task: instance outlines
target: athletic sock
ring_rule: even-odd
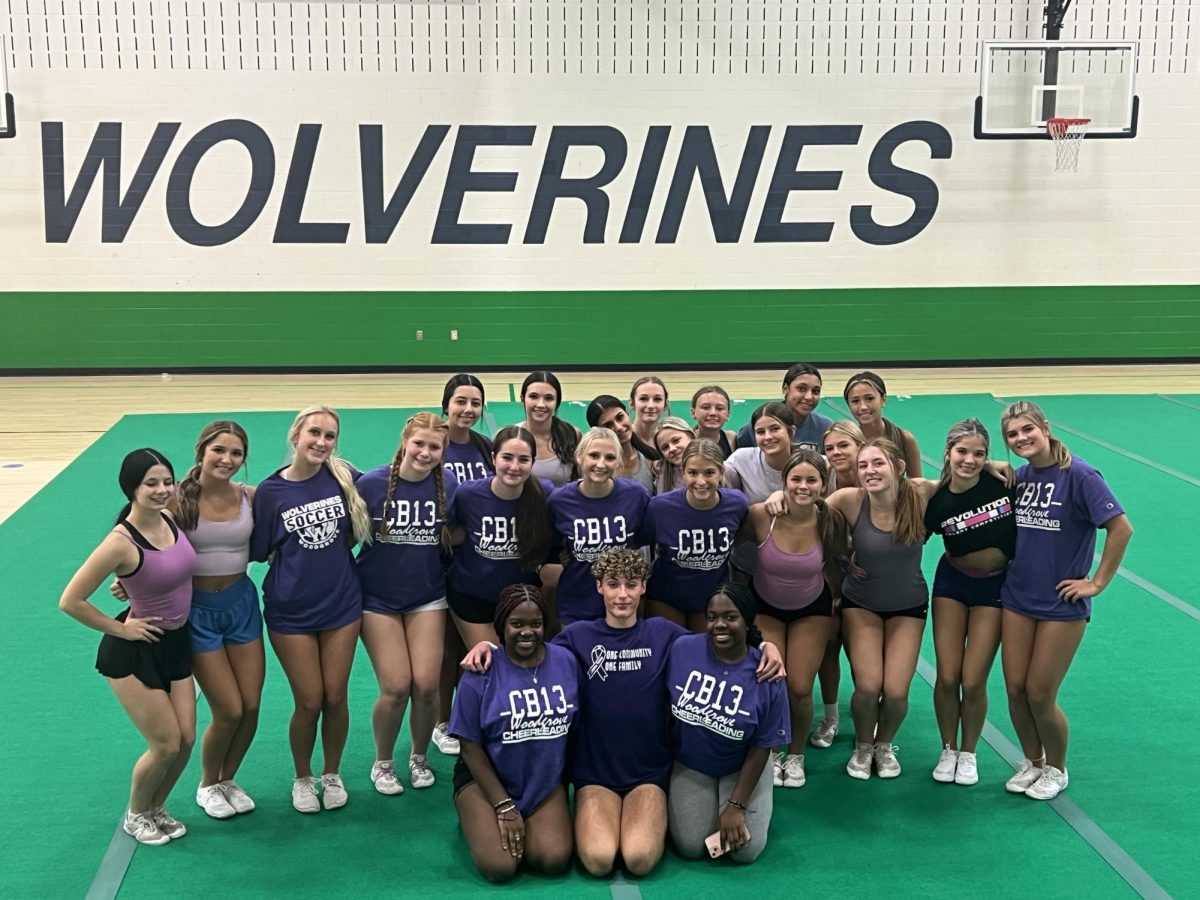
[[[838,722],[839,718],[838,703],[827,704],[827,703],[822,705],[824,706],[824,718],[829,721]]]

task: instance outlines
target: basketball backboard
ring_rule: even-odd
[[[1046,120],[1051,117],[1078,117],[1091,119],[1086,138],[1133,138],[1137,133],[1138,100],[1134,92],[1137,42],[1053,41],[983,42],[981,57],[981,87],[975,110],[975,138],[980,139],[1000,139],[1047,138]]]
[[[16,137],[15,125],[14,102],[12,95],[8,92],[7,71],[7,39],[0,34],[0,139]]]

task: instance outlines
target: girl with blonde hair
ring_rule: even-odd
[[[250,542],[250,559],[270,564],[263,586],[264,614],[269,637],[291,687],[295,705],[289,728],[289,739],[295,770],[292,797],[294,809],[307,814],[342,807],[349,800],[339,771],[349,727],[347,688],[362,617],[362,595],[352,553],[353,546],[371,538],[370,514],[354,483],[359,473],[336,454],[341,422],[336,412],[325,405],[302,409],[287,432],[293,460],[260,483],[253,501],[254,525]],[[320,782],[313,775],[312,758],[319,724],[325,761]]]

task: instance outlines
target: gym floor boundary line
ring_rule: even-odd
[[[1171,895],[1161,887],[1145,869],[1072,800],[1061,794],[1047,804],[1090,846],[1106,861],[1109,865],[1139,896],[1156,900],[1171,900]],[[1024,756],[1022,752],[986,719],[981,737],[1015,772]],[[918,660],[917,673],[932,689],[936,682],[936,670],[922,655]]]
[[[1191,403],[1186,402],[1170,395],[1158,393],[1154,395],[1154,396],[1167,402],[1196,411],[1200,411],[1200,405],[1196,405]]]
[[[1200,479],[1169,467],[1148,458],[1124,449],[1092,435],[1070,426],[1064,425],[1060,422],[1051,426],[1081,438],[1133,461],[1141,463],[1156,470],[1195,486],[1200,487]],[[993,396],[994,401],[1003,406],[1007,406],[1009,402]]]
[[[115,900],[120,890],[123,881],[138,845],[137,841],[125,833],[122,820],[118,824],[94,875],[92,882],[84,900]]]
[[[610,882],[610,892],[612,900],[642,900],[640,889],[637,884],[628,880],[620,870],[615,870]]]

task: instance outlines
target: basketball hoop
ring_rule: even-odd
[[[1056,147],[1056,172],[1076,172],[1079,153],[1090,122],[1090,118],[1074,118],[1052,117],[1046,121],[1047,132]]]

